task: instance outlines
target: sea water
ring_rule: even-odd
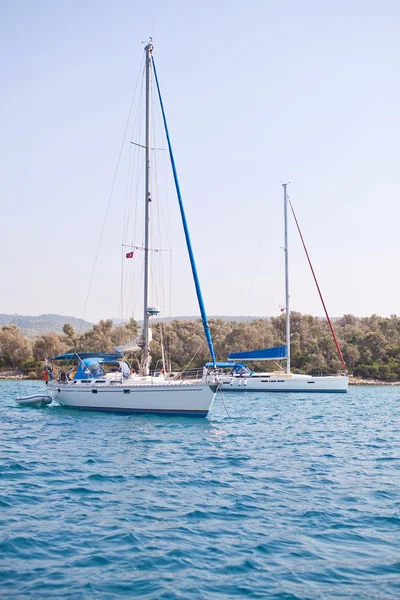
[[[66,410],[54,404],[42,409],[15,406],[15,397],[45,391],[42,382],[0,382],[0,598],[4,599],[115,599],[119,598],[186,599],[272,598],[281,599],[364,598],[373,599],[400,598],[400,420],[400,387],[352,387],[347,395],[325,394],[299,395],[247,393],[225,394],[225,407],[218,397],[208,419],[110,414]]]

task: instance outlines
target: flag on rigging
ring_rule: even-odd
[[[281,312],[284,312],[285,310],[284,306],[283,308],[282,306],[280,309]]]
[[[135,251],[131,251],[131,252],[126,253],[126,258],[133,258],[134,252]]]

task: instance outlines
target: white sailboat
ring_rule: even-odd
[[[348,389],[348,374],[328,376],[314,376],[291,373],[290,354],[290,319],[289,268],[288,223],[288,206],[287,183],[282,185],[284,190],[284,232],[285,270],[285,301],[286,318],[285,322],[286,338],[286,346],[282,346],[249,352],[231,353],[228,357],[228,363],[216,363],[220,367],[232,369],[229,375],[220,375],[221,389],[229,391],[297,392],[305,392],[346,393]],[[286,361],[286,372],[252,372],[246,365],[239,361],[275,361],[282,360]],[[335,338],[339,353],[345,368],[344,361]],[[333,335],[333,330],[329,318],[328,319]]]
[[[48,386],[55,400],[64,407],[88,410],[114,411],[130,413],[139,413],[174,414],[206,417],[211,407],[219,382],[204,370],[202,379],[196,381],[167,379],[162,372],[156,376],[150,375],[150,348],[151,334],[149,320],[156,310],[149,306],[150,213],[150,204],[152,200],[151,179],[151,122],[150,118],[152,79],[154,77],[162,114],[185,236],[203,324],[213,364],[215,363],[215,355],[199,282],[184,211],[172,149],[153,56],[153,46],[151,40],[145,47],[146,94],[145,187],[144,268],[144,308],[143,331],[139,342],[142,352],[139,374],[132,373],[123,359],[123,353],[137,348],[138,340],[116,349],[114,355],[101,355],[97,353],[71,353],[56,357],[52,360],[72,360],[78,363],[78,368],[72,381],[63,373],[62,380],[57,381],[53,379]],[[108,374],[101,367],[107,363],[114,362],[119,368]]]

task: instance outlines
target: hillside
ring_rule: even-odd
[[[93,324],[74,317],[55,314],[44,314],[36,316],[32,316],[13,314],[0,314],[0,327],[6,324],[14,324],[18,326],[23,334],[32,338],[38,335],[52,331],[59,333],[62,333],[62,328],[66,323],[70,323],[74,328],[77,331],[85,332],[91,328]]]
[[[44,314],[36,316],[12,314],[0,314],[0,327],[6,324],[16,324],[20,329],[22,334],[28,337],[32,338],[51,331],[62,333],[62,328],[65,323],[70,323],[76,331],[83,333],[92,328],[93,323],[86,321],[82,321],[77,317],[54,314]],[[210,319],[221,319],[236,322],[250,322],[255,319],[262,318],[270,319],[268,317],[240,316],[211,316]],[[177,321],[190,321],[200,319],[199,315],[195,316],[180,316],[163,319],[164,322]],[[117,325],[121,323],[121,319],[113,319],[114,324]],[[152,319],[153,324],[161,319],[157,319]],[[139,324],[143,323],[139,320]]]

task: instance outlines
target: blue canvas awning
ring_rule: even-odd
[[[287,346],[278,346],[280,347],[269,348],[260,350],[256,350],[248,352],[230,353],[227,360],[251,360],[255,361],[266,360],[277,360],[286,358],[287,354]]]
[[[125,362],[114,359],[107,358],[103,357],[89,358],[85,358],[80,361],[74,376],[73,379],[77,380],[88,379],[95,377],[102,377],[106,374],[102,366],[106,364],[113,364],[117,363],[118,367],[118,372],[122,373],[124,378],[128,378],[130,375],[130,367]]]
[[[104,370],[100,367],[100,362],[106,362],[108,361],[103,361],[99,358],[85,358],[80,362],[74,378],[79,380],[92,378],[93,377],[101,377],[105,374]]]

